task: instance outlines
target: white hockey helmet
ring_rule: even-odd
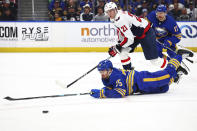
[[[113,2],[108,2],[110,3],[106,3],[104,9],[104,10],[106,14],[109,10],[113,9],[117,9],[117,5]]]

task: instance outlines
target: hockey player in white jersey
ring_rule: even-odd
[[[138,18],[138,17],[126,11],[118,10],[116,4],[112,2],[108,2],[110,3],[106,3],[104,8],[105,12],[109,16],[110,20],[114,25],[117,29],[118,39],[119,39],[116,45],[109,48],[109,54],[113,57],[118,53],[120,56],[121,61],[123,68],[127,70],[131,70],[132,68],[131,61],[129,55],[129,53],[133,52],[135,48],[136,48],[138,44],[141,44],[146,60],[150,60],[150,62],[154,65],[164,68],[167,62],[165,58],[159,58],[156,43],[156,38],[155,33],[148,21],[142,18]]]

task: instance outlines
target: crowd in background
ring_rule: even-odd
[[[164,4],[167,6],[168,10],[168,14],[172,16],[178,21],[197,21],[197,0],[49,0],[49,16],[50,20],[55,21],[110,21],[104,12],[104,7],[105,3],[111,1],[116,3],[119,9],[126,10],[140,17],[146,17],[148,13],[149,13],[157,8],[156,7],[160,4]]]
[[[0,21],[13,21],[17,20],[17,0],[0,0]]]
[[[104,7],[105,3],[111,1],[116,3],[119,9],[126,10],[135,15],[141,17],[146,17],[148,13],[149,13],[157,8],[156,7],[160,4],[164,4],[167,6],[168,10],[168,14],[172,16],[178,21],[197,21],[197,0],[49,0],[49,19],[52,21],[109,21],[109,19],[104,12]],[[10,21],[17,20],[17,0],[0,0],[0,21]]]

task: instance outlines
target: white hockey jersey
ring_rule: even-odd
[[[115,27],[117,27],[117,31],[118,39],[122,42],[119,44],[123,47],[127,47],[134,43],[134,39],[135,37],[139,39],[141,39],[145,37],[145,33],[149,30],[150,26],[150,25],[147,20],[143,19],[144,18],[139,18],[136,16],[126,11],[118,10],[118,12],[113,20],[112,18],[111,20]]]

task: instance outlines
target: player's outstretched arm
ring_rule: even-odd
[[[118,88],[112,89],[109,87],[105,87],[101,89],[93,89],[91,90],[91,94],[90,95],[95,98],[121,98],[125,96],[126,94],[126,90],[121,88]]]

